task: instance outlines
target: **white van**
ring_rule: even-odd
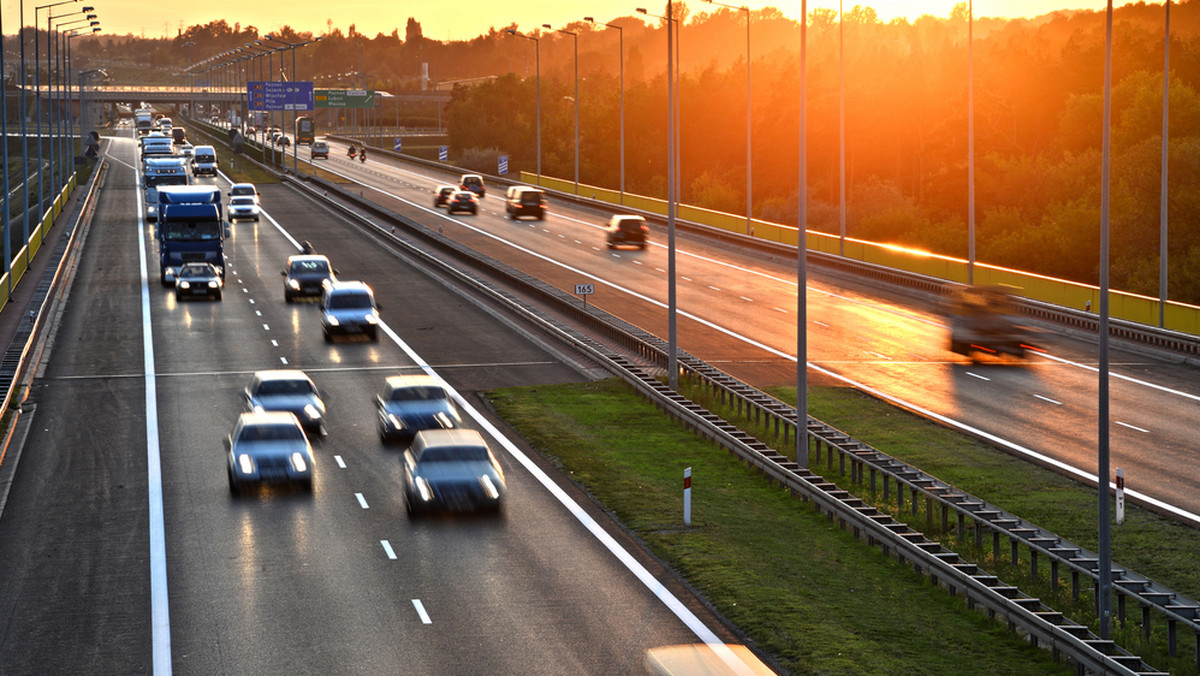
[[[210,145],[195,146],[192,160],[193,174],[197,176],[205,175],[216,176],[218,169],[218,161],[214,147]]]

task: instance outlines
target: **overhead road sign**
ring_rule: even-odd
[[[247,84],[248,110],[277,111],[305,111],[312,110],[314,106],[314,91],[312,82],[300,82],[252,81]]]
[[[375,104],[375,90],[317,89],[314,93],[314,103],[317,108],[373,108]]]

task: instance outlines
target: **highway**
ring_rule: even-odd
[[[1097,344],[1043,327],[1038,339],[1046,351],[1025,361],[997,360],[973,362],[949,352],[946,320],[928,301],[821,274],[814,270],[807,289],[807,355],[812,372],[854,385],[1064,471],[1094,481],[1098,431]],[[377,152],[364,164],[347,159],[344,144],[333,143],[330,158],[319,166],[369,187],[362,193],[410,218],[571,293],[576,283],[593,283],[598,291],[587,301],[665,338],[667,291],[665,233],[655,229],[649,250],[605,250],[602,226],[608,216],[604,211],[553,200],[546,222],[505,219],[501,186],[492,186],[478,216],[445,214],[431,206],[434,186],[455,181],[457,176],[394,163]],[[679,232],[678,253],[679,347],[758,386],[795,384],[796,264]],[[1200,525],[1200,469],[1195,462],[1198,450],[1190,431],[1200,424],[1200,374],[1194,366],[1123,350],[1115,344],[1111,352],[1111,464],[1124,470],[1129,494],[1191,523]]]
[[[667,572],[641,553],[604,514],[487,413],[476,393],[488,388],[581,380],[580,369],[420,271],[416,265],[338,221],[331,213],[280,185],[263,186],[264,219],[233,224],[225,300],[179,302],[159,282],[151,227],[141,219],[134,142],[123,137],[106,146],[110,171],[50,345],[42,356],[18,432],[19,462],[0,523],[1,671],[6,674],[79,673],[547,673],[635,673],[647,649],[661,645],[736,638]],[[502,518],[406,518],[400,490],[401,450],[379,443],[373,399],[387,374],[434,371],[456,389],[473,426],[488,431],[507,474],[510,500]],[[305,369],[322,390],[329,410],[328,437],[315,443],[315,493],[273,488],[235,499],[227,488],[223,442],[241,408],[239,392],[254,370],[284,366]],[[315,303],[283,304],[281,269],[304,239],[330,257],[342,278],[367,280],[376,290],[386,328],[379,342],[323,341]]]

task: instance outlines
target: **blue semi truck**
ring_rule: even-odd
[[[158,189],[157,223],[155,228],[160,257],[160,280],[165,285],[173,284],[176,272],[185,262],[210,262],[224,280],[226,266],[223,240],[230,235],[222,214],[222,195],[218,186],[202,185],[164,186]]]

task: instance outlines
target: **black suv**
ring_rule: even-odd
[[[508,189],[506,196],[506,211],[510,219],[515,220],[522,216],[531,216],[539,220],[544,220],[546,208],[546,198],[543,190],[525,186],[513,186]]]
[[[607,235],[607,246],[610,250],[619,244],[633,245],[640,249],[645,249],[648,227],[645,220],[642,216],[630,215],[613,215],[610,220],[606,231]]]

